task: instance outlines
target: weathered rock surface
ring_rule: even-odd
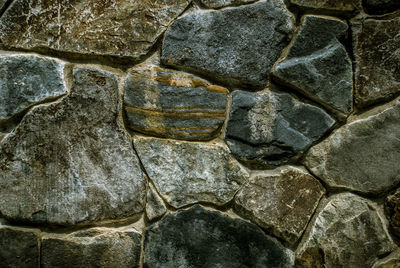
[[[379,107],[360,116],[352,118],[348,124],[338,129],[327,139],[310,149],[305,159],[305,165],[317,176],[331,187],[335,187],[358,191],[365,193],[378,194],[388,190],[400,182],[400,168],[398,161],[400,158],[400,99],[398,99],[383,107]]]
[[[34,55],[18,54],[0,54],[0,124],[25,110],[31,106],[49,99],[53,99],[67,93],[67,89],[64,80],[64,63],[54,59],[42,57]]]
[[[189,4],[191,0],[145,0],[141,1],[119,0],[89,0],[77,1],[73,0],[55,1],[23,0],[16,0],[0,19],[0,45],[10,48],[16,48],[33,50],[44,49],[49,49],[64,53],[77,53],[87,55],[128,57],[132,59],[137,59],[147,54],[159,37],[173,20],[181,14]]]
[[[268,171],[258,172],[252,175],[248,182],[238,193],[235,198],[234,208],[237,213],[243,217],[249,219],[277,236],[282,238],[291,244],[295,243],[300,237],[304,231],[319,202],[325,191],[322,185],[305,170],[297,167],[285,166],[274,170]]]
[[[237,5],[246,4],[258,1],[256,0],[201,0],[201,2],[205,7],[210,8],[220,8],[229,6],[233,6]]]
[[[248,172],[229,154],[229,150],[224,145],[216,143],[200,143],[186,142],[136,136],[134,139],[134,144],[140,158],[150,178],[154,183],[158,191],[170,205],[176,208],[199,202],[204,202],[222,205],[230,201],[239,188],[248,179]]]
[[[350,13],[350,14],[355,12],[360,8],[360,4],[361,0],[344,0],[340,1],[330,0],[290,0],[291,4],[301,9],[307,9],[322,11],[337,14],[343,14]]]
[[[144,254],[144,267],[226,267],[238,268],[243,267],[292,267],[291,252],[287,250],[275,239],[266,235],[255,225],[240,219],[233,219],[219,212],[206,210],[199,206],[195,206],[188,210],[184,210],[168,215],[159,222],[151,225],[145,235]]]
[[[223,83],[232,84],[247,84],[262,87],[266,84],[269,70],[280,55],[284,47],[289,43],[293,30],[293,17],[286,8],[282,0],[268,0],[253,4],[219,11],[196,11],[176,20],[167,30],[162,49],[162,62],[165,64],[209,75]]]
[[[5,9],[5,5],[7,1],[7,0],[0,0],[0,12],[4,7]]]
[[[321,109],[311,105],[300,102],[287,93],[279,93],[267,90],[262,92],[254,93],[242,91],[237,91],[233,92],[232,105],[230,112],[226,135],[228,144],[233,154],[243,161],[254,167],[269,165],[278,165],[283,163],[292,157],[306,150],[311,144],[319,139],[335,122],[328,114]]]
[[[149,221],[152,221],[158,218],[159,218],[165,214],[167,210],[165,205],[162,199],[158,194],[156,190],[153,185],[149,182],[149,187],[147,193],[146,211],[146,215]]]
[[[386,13],[392,12],[400,8],[400,2],[397,0],[363,0],[363,6],[367,13],[372,14],[378,14],[378,15]]]
[[[43,237],[41,241],[41,267],[63,267],[67,268],[72,266],[77,267],[139,267],[140,258],[141,242],[142,235],[138,233],[134,228],[122,230],[106,228],[94,228],[92,229],[76,232],[66,235],[48,235]]]
[[[228,89],[214,85],[198,77],[185,73],[172,70],[156,68],[150,68],[148,69],[134,69],[130,71],[125,84],[124,104],[128,122],[130,128],[143,133],[156,136],[190,140],[205,140],[213,138],[218,132],[225,121],[225,117]]]
[[[27,229],[17,228],[6,226],[0,224],[0,261],[1,267],[20,268],[26,268],[37,267],[39,262],[39,241],[38,234],[34,231]]]
[[[372,204],[367,200],[350,193],[346,193],[333,196],[328,200],[323,208],[317,215],[315,219],[310,223],[311,229],[307,231],[296,253],[296,267],[350,267],[358,268],[371,267],[379,256],[390,253],[394,248],[394,244],[383,224],[382,220]]]
[[[273,75],[277,80],[307,95],[313,99],[329,107],[346,114],[350,113],[352,109],[353,85],[352,63],[344,47],[339,40],[345,36],[348,28],[346,23],[338,19],[311,15],[303,16],[301,26],[290,48],[286,57],[274,68]]]
[[[374,264],[372,268],[396,268],[400,267],[400,250],[398,249],[386,257],[378,261]]]
[[[146,183],[146,178],[133,151],[131,142],[128,135],[117,122],[117,81],[114,75],[93,69],[75,68],[73,75],[73,82],[70,94],[59,101],[51,104],[38,106],[27,113],[15,131],[5,137],[0,145],[0,211],[5,217],[16,220],[64,225],[122,218],[143,211]]]
[[[353,43],[353,49],[355,57],[355,78],[356,104],[361,108],[380,101],[389,99],[400,92],[400,37],[398,34],[400,30],[400,12],[395,14],[386,16],[378,20],[370,18],[352,21]]]
[[[400,237],[400,191],[399,189],[393,194],[388,196],[385,203],[385,212],[387,216],[389,219],[391,231],[399,237]]]

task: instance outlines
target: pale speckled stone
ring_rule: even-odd
[[[234,200],[234,207],[239,215],[250,220],[291,244],[295,243],[300,237],[305,229],[319,202],[325,191],[323,186],[303,168],[289,166],[285,166],[269,171],[264,171],[253,174],[246,185],[239,191]]]
[[[236,192],[247,179],[248,175],[247,171],[230,155],[227,147],[222,144],[204,143],[199,143],[169,140],[148,137],[134,136],[134,145],[143,164],[150,178],[154,183],[158,191],[170,205],[177,208],[200,202],[212,203],[218,205],[223,205],[231,200]]]
[[[205,7],[210,8],[220,8],[230,6],[232,6],[244,4],[247,4],[258,1],[256,0],[201,0],[201,2]]]
[[[166,213],[167,209],[162,199],[158,194],[157,191],[151,183],[149,183],[149,186],[147,192],[146,205],[145,209],[146,213],[146,215],[149,221],[152,221],[162,216]]]

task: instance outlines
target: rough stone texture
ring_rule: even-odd
[[[353,43],[353,49],[355,57],[355,78],[356,104],[360,107],[364,107],[382,100],[387,100],[400,92],[400,38],[399,34],[400,28],[400,12],[393,15],[389,15],[378,20],[370,18],[352,21]]]
[[[400,189],[398,189],[395,193],[388,196],[385,203],[385,210],[386,214],[389,219],[391,231],[399,237],[400,237]]]
[[[400,251],[399,249],[394,252],[386,257],[378,261],[374,264],[372,268],[399,268],[400,266]]]
[[[303,9],[307,9],[322,11],[337,14],[344,14],[349,13],[351,14],[357,11],[360,7],[360,0],[343,0],[339,1],[335,0],[290,0],[291,5],[293,5],[298,8]]]
[[[0,11],[4,8],[7,1],[8,0],[0,0]]]
[[[250,220],[291,244],[295,243],[300,237],[305,229],[319,202],[325,191],[322,185],[305,170],[297,167],[286,166],[270,171],[265,171],[256,173],[250,178],[248,183],[239,191],[235,198],[234,207],[238,214]]]
[[[199,202],[204,202],[222,205],[230,201],[236,192],[240,187],[248,178],[248,173],[229,153],[228,148],[221,144],[184,142],[137,136],[133,139],[135,147],[147,173],[154,183],[158,191],[170,205],[176,208]]]
[[[142,211],[145,192],[146,178],[140,168],[138,159],[134,152],[128,135],[117,122],[117,81],[114,75],[93,69],[75,68],[73,76],[73,84],[69,95],[55,103],[35,107],[25,116],[15,131],[5,137],[0,145],[0,211],[5,217],[15,220],[66,225],[127,217]]]
[[[152,221],[158,218],[159,218],[165,214],[167,210],[165,205],[162,199],[158,194],[156,190],[152,184],[150,182],[149,187],[147,193],[146,211],[146,215],[149,221]]]
[[[232,99],[232,105],[227,126],[227,142],[232,152],[241,160],[256,168],[259,166],[282,164],[292,157],[306,150],[310,145],[321,137],[335,122],[330,116],[321,109],[311,105],[300,102],[287,93],[279,93],[267,90],[262,92],[254,93],[242,91],[234,91]]]
[[[165,64],[206,74],[226,84],[247,84],[262,87],[266,84],[269,70],[280,55],[284,47],[289,43],[293,28],[293,18],[286,8],[282,0],[268,0],[249,5],[217,11],[196,11],[178,19],[168,28],[163,44],[161,61]]]
[[[37,55],[13,54],[0,54],[0,124],[25,110],[31,106],[49,99],[53,99],[67,93],[66,86],[64,80],[64,63],[54,59],[36,56]]]
[[[0,266],[6,268],[26,268],[37,267],[39,263],[39,245],[38,236],[36,232],[28,229],[17,228],[9,226],[0,225]]]
[[[99,56],[112,56],[127,57],[135,59],[147,54],[158,38],[172,21],[185,10],[190,0],[144,0],[140,1],[120,0],[86,0],[78,1],[74,0],[54,1],[30,0],[15,0],[0,20],[0,45],[10,48],[17,48],[33,50],[42,49],[49,49],[65,53],[65,52]]]
[[[210,8],[220,8],[230,6],[232,6],[244,4],[247,4],[258,1],[256,0],[200,0],[200,1],[205,7]]]
[[[66,235],[45,235],[41,241],[41,267],[45,268],[48,267],[63,267],[67,268],[72,267],[119,267],[124,268],[139,267],[141,244],[141,239],[142,235],[138,233],[135,229],[127,229],[123,230],[104,228],[95,228],[76,232]]]
[[[375,109],[365,114],[351,119],[349,123],[336,130],[330,137],[310,149],[305,159],[305,164],[312,172],[331,187],[338,187],[358,191],[365,193],[378,194],[388,190],[400,182],[400,168],[399,164],[400,154],[400,98],[389,104]]]
[[[218,132],[225,120],[227,97],[228,89],[214,85],[198,77],[185,73],[172,70],[156,68],[150,68],[148,69],[137,69],[131,70],[126,81],[125,86],[124,104],[128,123],[131,129],[147,134],[156,136],[190,140],[205,140],[213,138]]]
[[[363,6],[367,13],[372,14],[382,14],[392,12],[400,8],[400,2],[397,0],[363,0]]]
[[[174,267],[230,267],[234,268],[245,267],[292,267],[291,254],[275,239],[266,235],[255,225],[239,219],[233,219],[219,212],[206,210],[199,206],[195,206],[190,209],[168,215],[159,222],[151,225],[145,235],[144,256],[144,267],[161,267],[165,268]]]
[[[311,228],[305,235],[296,253],[296,261],[297,267],[324,267],[328,268],[345,267],[360,268],[371,267],[378,257],[391,252],[394,248],[394,244],[383,224],[382,220],[372,204],[367,200],[350,193],[346,193],[333,196],[330,198],[314,220],[310,224]]]
[[[273,76],[279,81],[309,96],[315,100],[331,108],[347,114],[351,112],[353,99],[353,84],[352,63],[344,47],[339,40],[345,36],[348,28],[346,23],[338,19],[311,15],[303,16],[301,26],[285,58],[273,69]]]

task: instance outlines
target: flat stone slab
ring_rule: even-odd
[[[384,106],[379,107],[359,116],[351,118],[347,124],[333,132],[333,134],[322,142],[311,148],[305,158],[304,164],[317,176],[321,179],[329,186],[335,188],[340,188],[372,194],[379,194],[389,190],[400,182],[400,168],[398,161],[400,158],[400,98]]]
[[[147,218],[150,222],[164,215],[167,211],[167,209],[162,199],[158,194],[157,191],[154,186],[150,183],[149,184],[147,192],[146,205],[145,209]]]
[[[345,266],[358,268],[371,267],[379,257],[389,253],[395,248],[394,244],[373,204],[367,200],[349,193],[335,195],[328,199],[321,210],[310,224],[311,228],[306,233],[296,252],[296,267],[323,267],[332,268]]]
[[[211,203],[217,205],[223,205],[232,200],[236,192],[248,178],[248,172],[230,155],[229,150],[225,145],[218,143],[200,143],[177,141],[146,137],[134,136],[134,146],[150,178],[154,183],[158,191],[171,206],[178,208],[191,204],[202,202]]]
[[[396,11],[396,10],[400,9],[400,2],[397,0],[363,0],[363,6],[367,13],[375,15],[379,15]]]
[[[284,4],[282,0],[262,1],[257,3],[218,11],[209,11],[199,10],[188,14],[178,19],[168,28],[163,42],[161,59],[164,64],[204,74],[225,84],[238,84],[264,87],[267,81],[269,70],[278,58],[283,50],[289,42],[293,31],[293,17]]]
[[[300,237],[304,231],[319,202],[325,191],[323,186],[303,168],[288,166],[284,166],[277,169],[269,171],[262,171],[254,173],[247,184],[239,191],[234,200],[234,208],[237,213],[243,217],[248,219],[269,231],[274,235],[279,237],[293,245]]]
[[[377,19],[369,18],[352,21],[353,43],[353,49],[355,57],[355,75],[356,105],[360,107],[366,107],[372,104],[392,98],[400,92],[400,49],[399,45],[400,41],[400,37],[398,34],[400,30],[400,12]]]
[[[205,7],[210,8],[220,8],[230,6],[234,6],[239,5],[252,3],[258,1],[256,0],[200,0],[200,1]]]
[[[309,10],[318,10],[319,12],[323,11],[328,13],[339,14],[350,14],[354,13],[360,9],[361,0],[343,0],[339,1],[325,0],[290,0],[290,4],[297,7],[297,8]]]
[[[162,137],[187,140],[209,140],[216,136],[224,123],[226,115],[227,96],[228,90],[222,87],[214,85],[196,76],[181,72],[168,69],[154,68],[149,68],[145,69],[134,69],[130,71],[125,83],[124,103],[129,127],[133,130],[146,134]]]
[[[182,210],[164,217],[161,221],[151,225],[145,234],[144,249],[144,267],[166,268],[179,267],[230,267],[234,268],[245,267],[293,267],[291,252],[283,247],[276,239],[266,235],[255,225],[240,219],[234,219],[220,212],[207,210],[198,205],[186,210]]]
[[[300,28],[285,58],[277,64],[273,71],[273,75],[279,82],[299,91],[320,103],[328,107],[346,114],[350,113],[352,109],[353,97],[353,79],[352,64],[345,48],[339,40],[345,37],[348,27],[344,21],[330,17],[308,15],[303,17]]]
[[[119,267],[123,268],[134,267],[139,267],[142,235],[132,228],[121,229],[101,228],[94,228],[86,230],[71,233],[67,235],[45,234],[41,240],[41,267],[69,267],[73,264],[74,267]]]
[[[64,79],[64,63],[58,60],[50,58],[33,55],[21,54],[0,54],[0,124],[19,114],[36,104],[59,97],[67,93],[67,89]]]
[[[114,56],[135,60],[147,54],[170,23],[183,12],[191,0],[149,0],[141,1],[119,0],[84,0],[80,1],[66,0],[61,2],[53,1],[21,0],[15,0],[0,19],[0,46],[11,48],[34,50],[51,50],[63,53],[75,53],[90,56]]]
[[[325,111],[315,106],[303,103],[295,99],[289,94],[267,90],[257,93],[253,93],[239,90],[233,92],[232,101],[232,105],[227,126],[226,137],[227,142],[233,154],[242,161],[255,168],[279,165],[286,162],[300,153],[308,149],[311,144],[319,139],[335,122]]]
[[[87,223],[124,218],[143,211],[146,185],[146,178],[139,165],[139,161],[133,150],[129,136],[117,121],[118,112],[117,81],[115,75],[90,68],[76,68],[73,72],[73,80],[70,94],[58,101],[50,104],[37,106],[27,113],[15,130],[4,138],[0,145],[0,213],[9,219],[42,224],[56,224],[65,225]]]

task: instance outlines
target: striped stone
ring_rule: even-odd
[[[177,71],[153,67],[148,69],[131,69],[125,83],[125,88],[124,101],[126,116],[129,128],[135,131],[149,135],[163,137],[186,140],[209,140],[216,136],[224,123],[226,110],[227,98],[228,89],[211,84],[207,81],[193,75]]]

